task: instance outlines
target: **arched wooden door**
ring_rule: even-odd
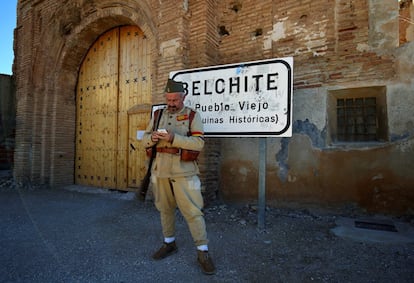
[[[141,144],[137,139],[137,130],[144,130],[150,115],[150,109],[146,107],[138,107],[149,105],[151,98],[151,70],[150,43],[141,30],[135,26],[126,26],[112,29],[99,37],[91,47],[80,68],[77,89],[77,120],[75,174],[75,183],[82,185],[128,190],[138,187],[145,173],[145,155]],[[142,109],[139,111],[131,111],[131,109]]]

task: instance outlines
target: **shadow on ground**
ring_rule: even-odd
[[[253,206],[235,206],[220,204],[209,206],[205,211],[212,255],[217,267],[217,274],[212,276],[203,275],[196,263],[196,253],[184,220],[177,211],[177,235],[178,253],[161,261],[154,261],[149,257],[160,245],[162,241],[158,215],[151,201],[143,203],[136,200],[133,193],[126,193],[73,186],[64,189],[54,190],[3,189],[0,193],[0,231],[1,236],[0,253],[0,282],[266,282],[411,282],[414,277],[414,246],[413,242],[389,241],[385,242],[343,237],[334,232],[336,228],[341,227],[342,216],[328,212],[279,208],[268,208],[266,212],[266,230],[257,230],[257,213]],[[404,223],[408,229],[412,229],[412,224]]]

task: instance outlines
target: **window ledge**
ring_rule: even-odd
[[[330,144],[332,145],[328,146],[333,149],[354,149],[373,148],[382,147],[388,144],[388,142],[382,141],[374,141],[370,142],[335,142]]]

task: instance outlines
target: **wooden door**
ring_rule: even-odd
[[[127,170],[120,171],[119,177],[125,181],[125,185],[129,188],[138,188],[141,179],[145,176],[145,154],[141,142],[137,140],[137,130],[144,130],[149,120],[151,108],[145,107],[151,102],[151,58],[149,55],[151,51],[149,41],[141,31],[135,27],[123,27],[120,33],[120,44],[119,93],[119,139],[118,141],[119,147],[123,149],[121,161],[126,163],[121,166]],[[142,111],[130,111],[138,107]]]
[[[140,104],[133,108],[128,110],[128,125],[129,133],[128,141],[129,145],[128,162],[128,188],[135,188],[139,187],[140,180],[144,177],[146,170],[146,163],[145,150],[142,146],[141,142],[137,138],[138,131],[144,130],[147,124],[150,117],[151,105]]]
[[[150,110],[134,114],[134,119],[129,117],[128,110],[133,109],[140,105],[148,105],[151,100],[151,69],[150,44],[141,30],[134,26],[127,26],[113,29],[100,36],[90,49],[81,66],[77,86],[77,120],[75,174],[76,183],[83,185],[128,190],[137,186],[145,173],[145,159],[142,146],[136,139],[136,131],[145,128],[144,121],[148,122]],[[135,150],[131,151],[131,143]],[[135,128],[134,132],[131,127]]]

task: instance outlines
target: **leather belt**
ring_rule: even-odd
[[[170,147],[157,147],[156,150],[157,152],[164,153],[175,154],[179,154],[181,153],[181,149],[180,148]]]

